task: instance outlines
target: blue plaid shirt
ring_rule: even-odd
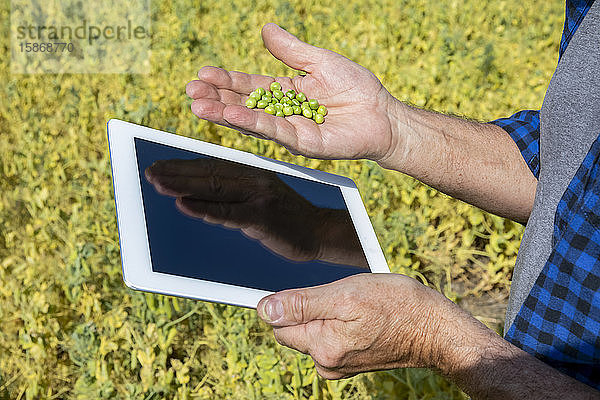
[[[600,390],[600,135],[593,144],[562,197],[556,210],[551,254],[505,337],[510,342],[559,370],[593,387]],[[504,128],[515,141],[530,169],[537,178],[540,166],[539,151],[540,125],[539,110],[524,110],[512,116],[490,122]],[[586,14],[594,0],[567,0],[565,25],[560,45],[559,60]]]

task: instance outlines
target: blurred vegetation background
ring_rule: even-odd
[[[190,111],[183,87],[206,64],[255,73],[294,75],[263,48],[259,30],[264,23],[274,21],[309,43],[337,51],[372,70],[394,96],[422,107],[488,121],[525,108],[538,108],[556,63],[565,3],[559,0],[537,2],[459,0],[323,0],[285,1],[151,0],[152,55],[150,68],[145,75],[73,74],[10,75],[9,0],[0,3],[0,296],[0,399],[67,399],[112,398],[135,399],[461,399],[466,397],[455,386],[428,370],[398,370],[365,374],[341,381],[323,381],[315,373],[311,359],[276,344],[271,333],[252,310],[136,292],[123,286],[105,126],[109,118],[118,118],[218,144],[351,177],[357,182],[392,271],[410,275],[448,295],[494,329],[500,330],[512,270],[522,231],[520,225],[485,213],[439,193],[407,177],[365,161],[317,161],[292,156],[282,148],[197,119]]]

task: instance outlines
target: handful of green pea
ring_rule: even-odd
[[[304,93],[300,92],[297,93],[293,90],[289,90],[284,93],[281,89],[281,85],[277,82],[270,83],[270,92],[261,87],[258,88],[251,93],[245,103],[246,107],[251,109],[258,108],[269,114],[282,117],[294,115],[301,115],[307,118],[312,119],[318,124],[322,124],[327,113],[327,108],[319,104],[316,99],[308,99]]]

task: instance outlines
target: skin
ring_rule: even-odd
[[[267,48],[274,56],[293,68],[306,71],[306,76],[286,77],[272,77],[226,70],[210,66],[204,67],[198,72],[199,79],[189,83],[185,90],[192,99],[191,110],[199,117],[253,136],[272,140],[284,146],[292,153],[323,159],[372,159],[384,167],[406,173],[443,192],[496,214],[523,222],[527,220],[532,207],[537,182],[521,156],[516,145],[504,130],[494,125],[472,122],[410,107],[394,98],[370,71],[336,53],[305,44],[274,24],[267,24],[263,29],[263,39]],[[284,91],[291,89],[303,92],[328,107],[326,122],[320,125],[299,116],[276,118],[243,106],[247,96],[257,87],[268,87],[276,78]]]
[[[311,288],[283,291],[261,300],[257,308],[260,317],[272,325],[275,338],[279,343],[310,355],[319,374],[326,379],[337,379],[349,377],[361,372],[402,367],[426,367],[436,370],[455,382],[474,399],[599,399],[600,394],[591,388],[561,373],[507,342],[435,290],[428,288],[411,278],[396,274],[371,274],[353,275],[330,284]]]
[[[321,159],[372,159],[383,167],[406,173],[439,190],[496,214],[526,223],[531,211],[537,182],[508,134],[497,126],[468,121],[411,107],[395,99],[370,71],[340,55],[302,42],[274,24],[267,24],[262,29],[263,42],[272,55],[292,68],[305,71],[307,75],[290,78],[248,74],[207,66],[198,71],[198,79],[187,84],[186,92],[192,99],[191,111],[199,117],[237,130],[244,134],[275,141],[293,153]],[[407,277],[399,275],[361,274],[318,287],[285,291],[263,298],[257,308],[260,317],[273,326],[275,337],[280,343],[312,356],[318,373],[328,379],[338,379],[366,371],[402,367],[430,367],[449,377],[474,398],[529,399],[591,399],[600,397],[597,391],[557,371],[507,342],[440,294]],[[242,106],[248,94],[258,87],[266,87],[276,80],[285,91],[291,89],[303,92],[327,106],[329,113],[322,125],[298,116],[279,118]]]

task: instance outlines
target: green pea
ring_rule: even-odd
[[[304,108],[308,108],[310,109],[309,103],[306,101],[305,101],[301,103],[301,107]]]
[[[261,100],[269,102],[271,101],[272,97],[269,97],[265,95],[264,94],[261,98]]]
[[[320,105],[317,110],[317,114],[318,113],[324,116],[327,115],[328,112],[326,107],[322,105]]]
[[[273,90],[273,97],[279,100],[282,99],[284,95],[282,91],[280,90]]]
[[[296,99],[292,99],[291,102],[292,104],[296,106],[300,106],[301,103]]]
[[[256,108],[262,109],[266,108],[269,103],[265,100],[259,100],[256,105],[258,107]]]
[[[276,90],[281,90],[281,86],[280,83],[276,82],[272,82],[270,85],[270,90],[274,92]]]
[[[255,90],[255,91],[261,95],[261,97],[266,94],[266,90],[264,88],[260,87]]]
[[[274,115],[276,112],[276,110],[274,106],[273,105],[269,105],[265,107],[264,111],[269,114]]]
[[[313,114],[312,110],[308,108],[304,108],[302,111],[302,115],[307,118],[312,118],[312,114]]]
[[[255,99],[251,97],[247,99],[245,103],[246,107],[251,109],[256,107],[257,104],[256,99]]]
[[[321,114],[317,112],[318,113],[314,113],[313,120],[318,124],[322,124],[324,122],[324,118],[323,114]]]
[[[261,99],[262,95],[256,91],[254,91],[248,96],[256,100],[257,101]]]
[[[285,105],[290,105],[292,104],[289,98],[285,97],[281,99],[280,102]]]
[[[293,108],[290,106],[285,106],[283,109],[283,113],[287,116],[293,115]]]
[[[299,105],[295,105],[291,108],[293,108],[293,113],[296,115],[301,115],[302,113],[302,109]]]
[[[290,100],[295,98],[296,94],[297,93],[293,90],[288,90],[285,94],[287,98],[291,99]]]
[[[274,97],[272,97],[270,101],[271,104],[277,104],[279,102],[278,99],[277,99]]]
[[[308,103],[309,103],[309,105],[310,109],[315,110],[317,110],[319,106],[319,104],[317,100],[315,99],[310,99]]]
[[[296,95],[296,99],[301,103],[306,101],[307,100],[306,95],[302,92],[298,92]]]
[[[284,107],[281,103],[278,103],[274,104],[275,109],[278,111],[283,111],[283,107]]]
[[[284,111],[280,111],[278,110],[275,115],[276,116],[280,117],[284,117],[286,115],[282,112]]]

